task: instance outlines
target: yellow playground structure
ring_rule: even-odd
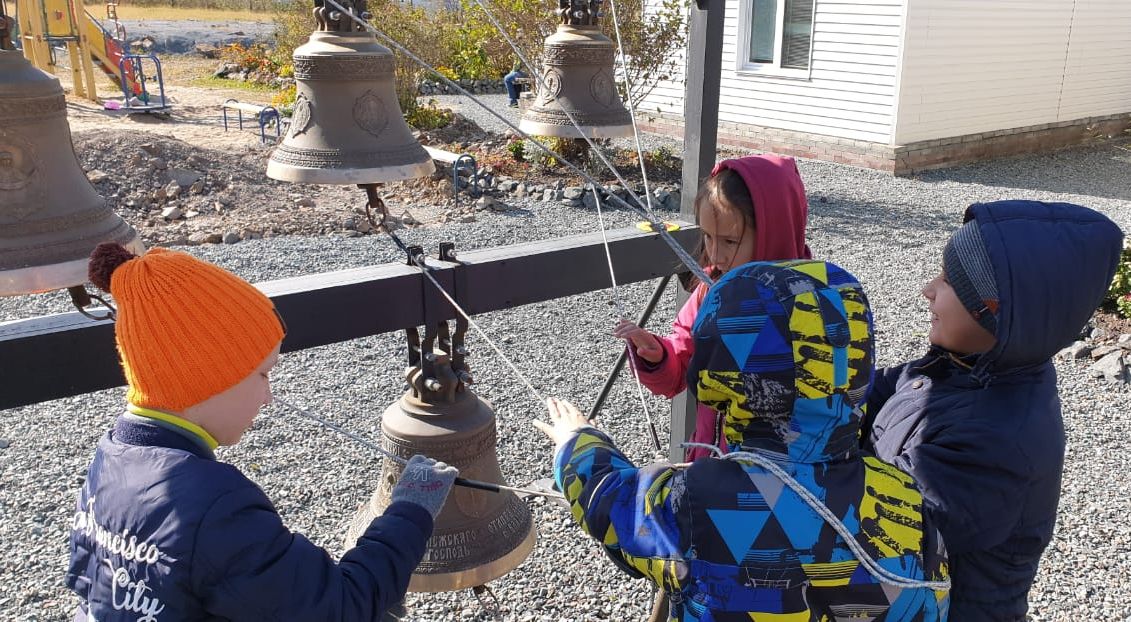
[[[165,94],[160,62],[155,55],[130,53],[123,25],[118,21],[116,0],[107,0],[105,22],[101,22],[82,6],[82,0],[16,0],[16,26],[18,33],[13,39],[21,48],[25,57],[35,66],[50,73],[55,73],[56,61],[54,50],[65,45],[68,54],[75,95],[100,103],[95,84],[95,67],[112,79],[122,90],[123,103],[106,102],[108,108],[118,108],[131,112],[151,112],[169,109]],[[157,89],[156,96],[150,93],[149,88],[155,80]]]

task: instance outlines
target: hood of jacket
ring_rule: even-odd
[[[694,353],[688,369],[688,387],[693,387],[698,400],[725,415],[725,439],[730,450],[759,449],[778,454],[790,462],[820,462],[852,456],[857,452],[861,405],[865,403],[874,370],[872,315],[862,287],[852,275],[834,264],[809,259],[784,262],[754,262],[728,271],[706,294],[693,329]]]
[[[1121,253],[1123,235],[1118,226],[1099,212],[1073,204],[1018,200],[973,204],[965,212],[964,222],[975,221],[986,246],[1000,299],[994,348],[979,359],[974,369],[975,376],[990,376],[1047,362],[1057,352],[1074,341],[1107,292]]]
[[[720,161],[711,172],[712,177],[724,169],[734,170],[742,178],[750,194],[754,208],[755,242],[754,261],[787,260],[812,257],[805,241],[808,206],[804,186],[794,159],[789,157],[764,154]]]

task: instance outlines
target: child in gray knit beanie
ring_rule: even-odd
[[[913,475],[922,492],[927,516],[938,526],[949,553],[952,584],[949,619],[964,622],[1019,622],[1026,619],[1028,593],[1042,553],[1050,542],[1056,518],[1065,445],[1053,355],[1074,340],[1107,291],[1122,249],[1122,232],[1104,215],[1078,205],[1029,201],[1002,201],[969,206],[962,225],[944,247],[941,273],[922,289],[931,313],[930,350],[923,358],[877,371],[868,400],[862,436],[865,449]]]

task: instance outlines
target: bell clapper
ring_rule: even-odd
[[[83,285],[78,285],[67,288],[73,303],[79,312],[85,316],[95,321],[110,320],[116,320],[116,310],[110,303],[100,296],[89,293]],[[93,301],[99,302],[107,311],[103,314],[97,315],[87,310],[93,303]]]

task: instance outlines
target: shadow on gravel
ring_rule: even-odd
[[[1121,140],[1106,145],[1076,147],[1051,153],[1005,158],[920,174],[915,179],[928,183],[949,181],[999,187],[1024,189],[1131,201],[1131,141]]]

